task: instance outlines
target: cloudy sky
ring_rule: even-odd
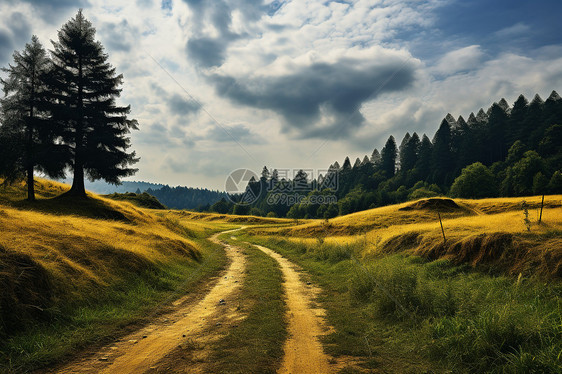
[[[552,90],[562,91],[562,38],[559,26],[562,3],[558,0],[337,0],[50,0],[0,0],[0,67],[10,63],[13,50],[21,50],[35,33],[48,49],[61,26],[82,7],[87,18],[93,23],[112,63],[125,77],[121,102],[132,106],[132,117],[140,122],[140,130],[132,134],[133,147],[141,158],[138,175],[130,179],[162,183],[223,189],[226,177],[233,169],[246,168],[258,171],[264,166],[279,168],[324,168],[348,155],[354,160],[382,147],[391,133],[400,141],[406,131],[433,136],[441,120],[449,111],[454,117],[465,116],[504,97],[512,104],[521,92],[530,99],[538,92],[545,100]]]

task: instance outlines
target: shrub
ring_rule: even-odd
[[[460,176],[456,178],[451,187],[450,193],[452,197],[469,198],[475,198],[494,197],[498,195],[498,187],[494,176],[489,169],[480,162],[476,162],[468,166],[463,169]]]
[[[439,193],[430,190],[424,187],[416,189],[408,195],[408,200],[417,200],[423,198],[427,198],[432,197],[439,196]]]
[[[561,194],[562,192],[562,172],[560,171],[556,171],[552,176],[549,183],[547,187],[549,193],[552,194]]]

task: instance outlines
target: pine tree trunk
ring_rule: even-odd
[[[85,187],[84,180],[84,170],[83,165],[76,160],[74,167],[73,183],[71,188],[68,192],[69,195],[75,196],[86,197]]]
[[[32,154],[32,141],[31,130],[28,126],[27,133],[28,131],[26,143],[26,162],[27,184],[27,201],[35,201],[34,186],[34,176],[33,178],[34,171],[34,167],[31,154]]]
[[[77,128],[75,135],[75,147],[74,160],[73,171],[74,169],[73,183],[71,188],[68,192],[68,195],[76,196],[81,197],[86,197],[85,187],[84,182],[84,166],[83,162],[84,144],[84,137],[82,129],[82,121],[78,121]]]
[[[71,188],[68,193],[69,195],[81,197],[86,197],[84,181],[84,169],[83,162],[84,144],[83,121],[83,85],[82,81],[83,73],[82,60],[79,56],[78,79],[78,102],[79,118],[77,122],[75,137],[74,174],[73,183]]]
[[[26,160],[27,186],[28,192],[27,201],[35,201],[34,186],[34,176],[33,178],[34,170],[33,143],[33,134],[32,121],[34,117],[34,109],[32,104],[29,111],[29,122],[26,128]],[[34,100],[34,75],[32,78],[32,103]]]
[[[83,154],[83,135],[81,129],[81,125],[79,122],[78,126],[78,130],[75,135],[75,150],[73,170],[74,170],[73,183],[71,188],[68,192],[69,195],[75,196],[86,197],[85,187],[84,182],[84,170],[82,154]]]
[[[28,194],[27,192],[28,198],[27,196],[28,201],[35,201],[34,184],[34,179],[33,174],[34,170],[33,165],[29,164],[27,168],[27,186]]]

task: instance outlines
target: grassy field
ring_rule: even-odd
[[[541,197],[509,198],[474,200],[428,199],[364,211],[328,220],[313,220],[289,227],[259,228],[249,230],[256,235],[283,236],[308,244],[316,242],[340,245],[361,245],[361,257],[408,251],[411,254],[419,255],[428,259],[446,258],[455,264],[469,263],[473,266],[484,265],[503,274],[517,275],[521,272],[524,276],[541,275],[547,278],[562,278],[562,217],[562,196],[546,196],[541,223],[538,222]],[[527,201],[529,217],[528,230],[524,220],[524,214],[520,206],[523,201]],[[438,212],[442,217],[443,232],[439,221]]]
[[[328,321],[337,330],[325,339],[326,347],[332,355],[358,357],[362,363],[343,372],[370,370],[385,372],[486,372],[509,373],[562,371],[562,286],[561,279],[562,231],[562,196],[547,196],[541,225],[537,220],[540,197],[525,198],[529,206],[529,224],[525,223],[520,199],[502,199],[435,201],[424,200],[357,213],[327,221],[315,220],[291,227],[253,228],[245,239],[273,248],[303,267],[325,289],[321,301],[328,311]],[[444,242],[437,212],[441,213],[446,238]]]
[[[192,222],[163,210],[142,209],[127,202],[120,202],[91,194],[86,202],[64,198],[52,198],[69,187],[61,184],[39,180],[36,187],[39,200],[33,203],[21,200],[25,193],[22,185],[0,190],[0,314],[0,371],[24,371],[56,362],[84,346],[110,338],[124,331],[122,327],[145,320],[165,301],[196,287],[197,283],[217,272],[225,265],[223,250],[202,239],[214,232],[235,226],[224,222]]]
[[[414,373],[444,372],[481,373],[562,372],[562,196],[546,196],[541,224],[538,222],[540,197],[472,200],[426,199],[361,212],[328,220],[293,220],[144,208],[148,202],[131,195],[122,201],[91,194],[86,201],[58,196],[69,188],[66,184],[37,180],[37,202],[26,202],[24,184],[0,190],[0,372],[21,372],[55,363],[92,344],[100,345],[149,320],[171,300],[201,284],[225,265],[225,256],[220,247],[206,240],[212,233],[248,225],[235,244],[246,240],[270,247],[302,266],[324,290],[320,300],[335,331],[324,339],[326,350],[333,356],[350,358],[344,373],[372,371]],[[278,367],[286,334],[280,272],[273,260],[250,246],[244,246],[248,261],[246,284],[240,295],[247,318],[214,347],[214,368],[218,372],[273,372]],[[528,221],[521,207],[526,200]]]

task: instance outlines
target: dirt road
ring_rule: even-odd
[[[312,301],[319,291],[313,286],[302,281],[299,276],[296,266],[279,254],[268,248],[257,245],[255,246],[273,258],[279,263],[285,279],[284,286],[287,299],[287,314],[289,326],[289,337],[284,346],[284,356],[279,373],[284,374],[306,374],[329,373],[333,371],[329,363],[329,357],[324,352],[318,337],[327,333],[323,317],[326,312],[322,309],[312,307]]]
[[[206,359],[211,352],[212,343],[225,335],[229,326],[236,326],[244,317],[238,307],[237,299],[243,284],[243,277],[246,266],[246,258],[241,249],[218,240],[218,236],[231,230],[214,235],[210,240],[223,245],[230,262],[228,269],[209,288],[208,292],[198,296],[186,296],[174,302],[170,312],[156,317],[152,323],[105,347],[87,352],[70,364],[50,372],[63,373],[108,373],[117,374],[140,373],[206,373]],[[323,317],[326,312],[322,309],[313,307],[312,303],[319,290],[301,280],[296,266],[277,253],[263,246],[255,246],[279,263],[284,276],[284,288],[287,299],[287,314],[289,337],[285,343],[282,364],[278,372],[284,374],[331,373],[335,367],[329,364],[330,359],[323,351],[319,337],[327,332]]]
[[[157,318],[153,323],[96,352],[92,352],[86,357],[56,371],[58,373],[110,373],[114,374],[154,372],[166,372],[166,368],[159,368],[158,363],[169,353],[183,344],[205,346],[212,337],[212,332],[219,323],[215,322],[218,315],[224,321],[235,323],[242,318],[235,302],[235,297],[241,286],[246,261],[242,251],[230,245],[223,243],[230,262],[228,269],[204,297],[198,300],[191,300],[187,296],[174,302],[174,310],[170,313]],[[219,244],[218,233],[209,240]],[[196,367],[192,372],[199,372]]]

